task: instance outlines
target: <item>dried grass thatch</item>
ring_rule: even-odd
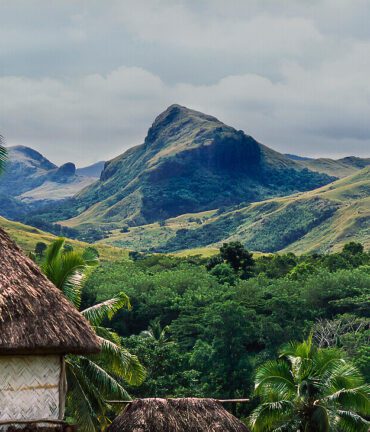
[[[168,399],[151,398],[147,399],[138,399],[127,405],[119,417],[116,418],[109,428],[109,432],[248,432],[247,428],[242,422],[225,410],[221,403],[213,399],[184,398],[178,399]]]
[[[0,231],[0,354],[8,354],[79,353],[94,353],[99,351],[99,342],[94,332],[86,320],[64,296],[42,273],[32,260],[25,256],[19,248],[1,228]]]

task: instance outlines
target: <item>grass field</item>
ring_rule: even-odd
[[[219,253],[219,249],[217,248],[205,247],[203,248],[199,248],[189,249],[173,253],[172,255],[180,257],[185,257],[200,256],[204,258],[209,258]]]

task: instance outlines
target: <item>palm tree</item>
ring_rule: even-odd
[[[113,399],[131,399],[123,386],[124,382],[133,385],[141,384],[145,376],[145,370],[136,357],[128,352],[121,344],[121,339],[118,334],[106,328],[102,324],[105,318],[111,319],[117,311],[125,307],[130,308],[129,298],[123,293],[119,293],[116,297],[81,311],[92,326],[101,342],[102,352],[97,355],[82,356],[70,355],[66,357],[66,371],[68,384],[67,405],[67,413],[76,420],[82,432],[92,432],[105,430],[109,423],[108,413],[115,410],[106,400]],[[65,240],[61,238],[53,242],[47,249],[45,258],[41,267],[48,278],[59,288],[76,307],[80,307],[83,283],[90,269],[98,263],[97,256],[90,250],[84,251],[83,253],[64,249]]]
[[[0,135],[0,174],[2,174],[7,158],[7,153],[6,149],[3,144],[4,144],[4,139],[2,135]]]
[[[168,332],[170,331],[170,327],[168,325],[163,327],[161,326],[160,319],[159,320],[158,318],[151,321],[149,327],[148,325],[148,329],[140,332],[140,336],[156,340],[159,344],[164,344],[168,342],[169,341]]]
[[[370,414],[370,386],[366,385],[358,369],[344,359],[341,351],[337,349],[314,347],[311,335],[307,340],[301,343],[291,343],[281,351],[279,360],[269,361],[257,370],[255,382],[255,394],[260,397],[261,403],[252,413],[250,417],[250,424],[254,432],[299,432],[368,432],[369,423],[361,416]]]

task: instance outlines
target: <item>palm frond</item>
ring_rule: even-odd
[[[278,360],[276,361],[269,361],[260,366],[256,373],[255,386],[255,393],[263,397],[271,394],[271,390],[282,398],[295,394],[296,389],[292,374],[290,370],[289,365],[285,360]]]
[[[45,257],[45,261],[50,263],[51,262],[56,260],[60,255],[65,243],[65,239],[63,238],[58,238],[52,242],[48,247],[46,251]]]
[[[292,374],[293,372],[294,380],[297,382],[307,379],[310,375],[313,369],[313,361],[311,358],[307,358],[299,356],[297,357],[288,355],[287,358],[291,364]]]
[[[312,334],[310,334],[308,338],[302,342],[290,342],[284,346],[280,351],[280,357],[284,357],[289,356],[305,358],[312,358],[316,351],[315,347],[312,340]]]
[[[294,405],[291,401],[281,400],[280,401],[264,403],[258,406],[252,413],[249,419],[250,425],[254,432],[268,432],[286,427],[294,418]]]
[[[346,389],[342,389],[324,399],[330,402],[334,402],[340,404],[340,406],[348,410],[352,410],[367,415],[370,413],[370,385],[364,385],[356,388]]]
[[[140,336],[144,338],[156,339],[155,338],[154,334],[151,328],[147,329],[149,330],[144,330],[140,332]]]
[[[95,330],[96,335],[103,339],[105,339],[117,345],[117,346],[121,346],[121,337],[115,332],[105,327],[99,326],[93,326],[94,332]]]
[[[94,251],[88,248],[83,251],[82,256],[85,262],[88,266],[95,266],[99,264],[99,258]]]
[[[115,398],[130,399],[128,392],[109,374],[100,366],[89,359],[85,357],[81,357],[80,360],[81,368],[84,374],[95,386],[99,390],[100,394],[106,398]]]
[[[81,304],[82,293],[82,289],[86,279],[86,275],[77,271],[73,274],[72,274],[64,281],[63,288],[63,293],[78,310]]]
[[[82,383],[86,379],[79,371],[79,367],[72,361],[66,360],[66,368],[68,384],[67,403],[67,407],[78,424],[81,431],[84,432],[97,432],[99,429],[99,421],[91,404],[90,399],[83,388]]]
[[[98,304],[86,309],[81,312],[88,320],[93,326],[99,326],[105,318],[111,319],[119,310],[125,307],[129,309],[132,308],[128,296],[122,292],[113,298]]]
[[[131,354],[125,349],[106,339],[99,338],[101,342],[101,353],[90,357],[91,358],[97,361],[101,360],[107,370],[108,369],[131,385],[140,385],[144,380],[146,376],[145,368],[143,367],[136,356]]]
[[[313,359],[315,371],[320,375],[325,373],[330,370],[337,365],[345,363],[344,357],[343,359],[344,354],[342,350],[335,348],[327,348],[323,349],[318,349]]]
[[[363,385],[364,383],[363,377],[357,367],[349,363],[343,362],[338,362],[331,367],[328,373],[323,375],[323,380],[329,392],[333,393],[342,389],[349,389],[359,387]]]
[[[336,422],[338,429],[342,432],[368,432],[370,426],[370,422],[366,420],[359,415],[350,411],[337,410],[337,417]]]
[[[41,266],[44,273],[66,296],[77,308],[80,306],[82,288],[87,276],[89,267],[93,264],[92,260],[91,262],[85,261],[82,253],[73,251],[64,252],[63,248],[65,243],[65,238],[59,238],[50,244],[46,252],[45,259]],[[94,265],[97,262],[94,259]]]

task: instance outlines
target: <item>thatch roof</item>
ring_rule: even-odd
[[[99,342],[94,332],[86,320],[64,296],[41,272],[35,263],[25,255],[0,227],[0,354],[15,354],[74,353],[78,354],[98,352],[100,347]]]
[[[225,410],[221,403],[213,399],[184,398],[178,399],[168,399],[151,398],[147,399],[139,399],[128,404],[120,416],[115,419],[107,431],[112,432],[248,432],[247,428],[242,422]]]

